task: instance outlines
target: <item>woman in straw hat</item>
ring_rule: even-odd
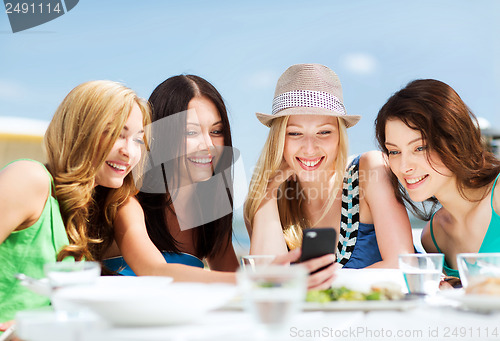
[[[107,81],[91,81],[79,85],[70,92],[59,106],[45,134],[44,142],[47,155],[47,166],[32,160],[21,160],[13,162],[0,171],[0,293],[0,322],[12,319],[17,311],[50,304],[49,299],[34,293],[19,284],[14,275],[20,272],[35,278],[44,278],[43,267],[45,263],[54,262],[69,256],[77,260],[98,260],[113,238],[112,230],[117,208],[130,196],[137,192],[131,171],[139,162],[144,141],[144,126],[150,122],[150,110],[148,105],[131,90],[118,83]]]
[[[422,232],[422,245],[427,252],[441,252],[445,254],[444,272],[450,276],[459,277],[457,269],[456,254],[463,252],[500,252],[500,188],[497,184],[500,171],[500,161],[482,145],[481,135],[476,118],[460,97],[449,85],[434,79],[414,80],[392,96],[380,110],[376,122],[376,136],[380,147],[387,156],[392,173],[392,183],[396,192],[415,213],[429,222]],[[413,202],[432,202],[430,213],[417,208]],[[435,210],[437,202],[442,206]]]
[[[347,138],[346,129],[356,124],[361,116],[348,115],[343,104],[341,84],[336,74],[327,67],[317,64],[300,64],[289,67],[278,80],[271,114],[257,114],[258,119],[270,129],[269,135],[256,166],[244,210],[245,219],[251,238],[251,254],[282,254],[301,245],[302,229],[312,227],[333,227],[338,235],[336,261],[345,267],[353,268],[376,267],[397,267],[398,254],[413,252],[411,227],[404,205],[397,200],[391,186],[382,154],[378,152],[369,152],[357,157],[347,166]],[[334,270],[333,264],[322,274],[326,279]]]
[[[106,259],[105,265],[124,275],[167,275],[178,281],[213,282],[235,282],[238,265],[232,244],[232,163],[238,156],[232,147],[230,127],[226,107],[220,94],[215,87],[203,78],[193,75],[172,76],[156,87],[149,99],[153,109],[152,140],[141,191],[136,198],[130,198],[119,211],[115,224],[115,238],[119,247],[108,253],[112,258]],[[275,264],[284,264],[298,259],[298,253],[290,253],[276,259]],[[310,262],[306,265],[311,271],[329,263],[325,257],[317,262]],[[207,263],[211,271],[205,271],[203,261]]]

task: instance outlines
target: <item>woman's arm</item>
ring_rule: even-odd
[[[276,196],[264,199],[254,217],[251,227],[252,232],[251,233],[250,254],[254,254],[277,255],[287,253],[287,246],[285,241],[278,210],[278,206]],[[247,229],[250,229],[249,224],[247,224]]]
[[[266,195],[262,201],[251,223],[245,219],[245,223],[251,240],[250,254],[256,254],[277,255],[286,253],[288,250],[284,237],[278,207],[278,202],[277,198],[279,186],[291,176],[293,175],[293,171],[283,159],[280,169],[269,179]]]
[[[175,264],[167,263],[162,255],[150,239],[146,229],[144,215],[142,208],[136,198],[132,197],[118,210],[114,225],[115,231],[115,239],[123,257],[127,263],[137,275],[168,276],[173,277],[175,281],[200,282],[222,282],[235,283],[236,279],[235,274],[215,271],[209,271],[202,269],[181,264]]]
[[[14,162],[0,172],[0,245],[14,230],[21,230],[30,226],[38,220],[42,212],[49,194],[50,186],[50,180],[44,168],[40,164],[25,160]]]
[[[360,196],[364,195],[375,229],[376,237],[382,260],[369,266],[375,268],[398,268],[398,254],[414,253],[411,226],[405,206],[397,201],[390,180],[390,171],[385,160],[385,156],[380,152],[376,151],[372,151],[362,155],[360,162]]]
[[[232,272],[209,271],[198,268],[180,264],[172,264],[166,263],[164,258],[149,238],[146,229],[143,210],[138,202],[135,198],[129,198],[125,204],[119,209],[115,221],[115,239],[121,251],[122,255],[127,263],[137,275],[147,275],[168,276],[173,277],[175,281],[198,282],[219,282],[236,283],[236,274]],[[319,288],[326,287],[326,283],[331,283],[330,279],[333,275],[333,265],[328,270],[324,270],[312,276],[309,276],[308,284],[310,288]],[[300,249],[278,255],[272,264],[285,265],[297,261],[300,256]],[[304,263],[304,265],[311,272],[332,262],[327,255]]]

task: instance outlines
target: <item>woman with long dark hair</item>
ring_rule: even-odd
[[[167,79],[154,90],[149,100],[154,109],[153,128],[154,139],[151,149],[151,159],[157,159],[162,162],[146,174],[138,199],[145,213],[147,230],[152,241],[160,251],[190,254],[202,260],[206,260],[212,270],[235,271],[238,265],[232,245],[232,175],[231,168],[234,158],[227,110],[220,94],[210,83],[200,77],[192,75],[179,75]]]

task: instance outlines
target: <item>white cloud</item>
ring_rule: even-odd
[[[368,75],[372,74],[376,71],[378,67],[378,63],[376,59],[371,55],[363,53],[352,53],[344,55],[341,59],[341,64],[348,70],[354,73],[362,75]]]
[[[491,124],[486,118],[482,117],[477,117],[477,120],[480,128],[483,129],[487,129],[491,128]]]
[[[22,94],[26,91],[22,88],[22,86],[14,82],[6,80],[0,79],[0,99],[5,100],[16,100],[22,98]]]
[[[4,116],[0,116],[0,134],[4,133],[11,134],[20,135],[43,136],[49,124],[49,121],[35,119],[29,118],[18,117]]]

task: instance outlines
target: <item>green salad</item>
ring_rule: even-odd
[[[324,290],[312,290],[307,292],[306,301],[308,302],[327,303],[333,301],[360,301],[383,300],[392,299],[383,293],[385,292],[378,290],[373,290],[373,289],[366,293],[350,289],[343,286],[338,288],[332,288]]]

